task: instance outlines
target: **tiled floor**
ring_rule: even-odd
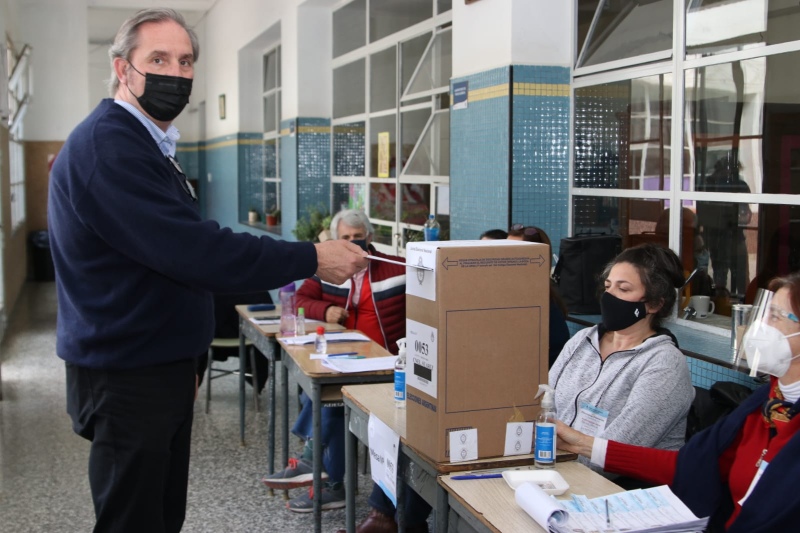
[[[0,531],[11,533],[22,532],[72,533],[92,530],[93,514],[86,472],[89,444],[73,433],[65,408],[64,365],[55,353],[56,296],[53,283],[29,283],[25,288],[0,346],[3,398],[0,402]],[[183,532],[313,532],[313,516],[292,513],[287,510],[281,492],[271,498],[259,480],[266,470],[266,399],[262,397],[262,411],[256,415],[250,401],[247,413],[247,447],[240,447],[238,440],[238,408],[235,376],[214,380],[211,414],[205,415],[202,400],[196,404],[187,514]],[[371,489],[369,475],[360,475],[357,515],[359,520],[368,512],[366,499]],[[344,525],[343,509],[323,513],[323,532],[334,531]],[[289,442],[298,452],[301,444],[294,436]],[[291,421],[296,415],[292,406]],[[299,494],[299,488],[289,494]]]

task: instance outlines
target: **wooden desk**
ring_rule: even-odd
[[[400,436],[400,451],[398,459],[398,506],[403,500],[403,494],[408,486],[420,495],[436,512],[435,530],[447,532],[448,498],[445,488],[437,483],[437,476],[455,472],[494,468],[506,468],[531,465],[533,461],[533,454],[480,459],[475,461],[452,463],[437,463],[409,445],[406,440],[406,411],[395,407],[392,383],[345,386],[342,391],[345,408],[345,422],[349,430],[345,438],[345,455],[346,459],[345,486],[347,502],[346,523],[348,533],[355,533],[355,495],[353,489],[356,485],[356,439],[368,445],[368,424],[370,412],[374,414]],[[559,452],[558,461],[573,461],[577,455]],[[399,529],[404,532],[404,514],[402,510],[398,513]]]
[[[245,340],[249,340],[268,360],[269,373],[268,378],[268,392],[269,400],[267,445],[268,449],[268,471],[270,475],[274,473],[276,392],[275,381],[276,377],[275,363],[280,360],[280,352],[276,338],[280,331],[280,324],[257,325],[250,320],[253,316],[280,316],[281,306],[276,304],[274,311],[248,311],[248,305],[237,305],[235,309],[239,315],[239,355],[239,391],[240,437],[241,446],[245,446],[245,431],[244,427],[245,413],[245,389],[244,368]],[[288,463],[289,455],[289,441],[288,432],[283,433],[284,466]],[[345,328],[338,324],[325,324],[326,330],[342,330]],[[288,426],[288,410],[284,403],[283,418],[284,427]],[[288,386],[288,374],[282,371],[282,385],[285,390]],[[317,324],[313,322],[306,327]]]
[[[323,466],[321,416],[323,397],[341,390],[342,385],[364,383],[393,381],[393,370],[355,373],[339,373],[322,365],[322,360],[311,360],[309,355],[315,351],[313,345],[291,346],[278,337],[278,341],[282,349],[282,371],[286,374],[281,378],[285,385],[289,372],[309,397],[312,403],[313,423],[312,439],[313,459],[313,481],[315,532],[320,533],[322,525],[322,514],[321,505],[322,485],[321,472]],[[329,349],[338,352],[355,352],[368,358],[391,356],[389,352],[373,341],[367,342],[345,342],[329,344]],[[284,385],[283,390],[284,413],[288,404],[288,386]],[[283,435],[288,439],[288,417],[284,416]],[[335,399],[337,403],[341,401],[337,393]],[[391,383],[386,384],[391,387]]]
[[[504,479],[464,480],[452,480],[450,475],[439,477],[439,483],[447,491],[450,510],[450,526],[452,531],[467,532],[545,532],[515,501],[514,491],[507,485]],[[556,469],[570,485],[570,489],[558,499],[569,499],[574,494],[595,498],[623,491],[622,488],[583,465],[575,461],[557,463]]]

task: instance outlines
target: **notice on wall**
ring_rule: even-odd
[[[412,320],[406,319],[407,347],[406,386],[415,388],[437,399],[437,377],[438,355],[437,351],[438,341],[438,333],[436,328]]]
[[[380,487],[395,506],[397,506],[396,487],[399,444],[399,435],[390,428],[373,414],[369,415],[368,430],[371,475],[374,482]]]
[[[390,160],[390,132],[378,132],[378,178],[386,178],[390,177],[390,170],[389,166]]]
[[[452,110],[468,109],[468,81],[462,81],[453,83],[453,101]]]

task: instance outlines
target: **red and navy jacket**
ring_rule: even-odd
[[[378,261],[370,261],[368,274],[373,303],[377,314],[385,343],[385,349],[396,355],[398,351],[396,341],[405,336],[406,300],[405,294],[406,284],[406,267]],[[326,310],[333,305],[344,308],[353,314],[352,295],[352,282],[350,278],[340,285],[336,285],[322,281],[317,275],[304,281],[297,293],[296,306],[304,308],[305,315],[308,319],[325,321]],[[405,263],[404,258],[380,253],[370,244],[369,253],[376,256]]]

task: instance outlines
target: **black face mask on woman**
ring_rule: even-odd
[[[647,316],[646,308],[644,302],[632,302],[620,299],[614,296],[608,292],[604,292],[600,300],[602,318],[602,322],[605,328],[610,331],[617,331],[625,329],[633,325]]]
[[[143,74],[130,63],[129,63],[134,70],[141,75],[145,76],[145,90],[141,96],[134,95],[144,111],[157,120],[167,122],[174,120],[181,112],[188,103],[192,87],[193,79],[176,76],[161,75],[150,73]]]

